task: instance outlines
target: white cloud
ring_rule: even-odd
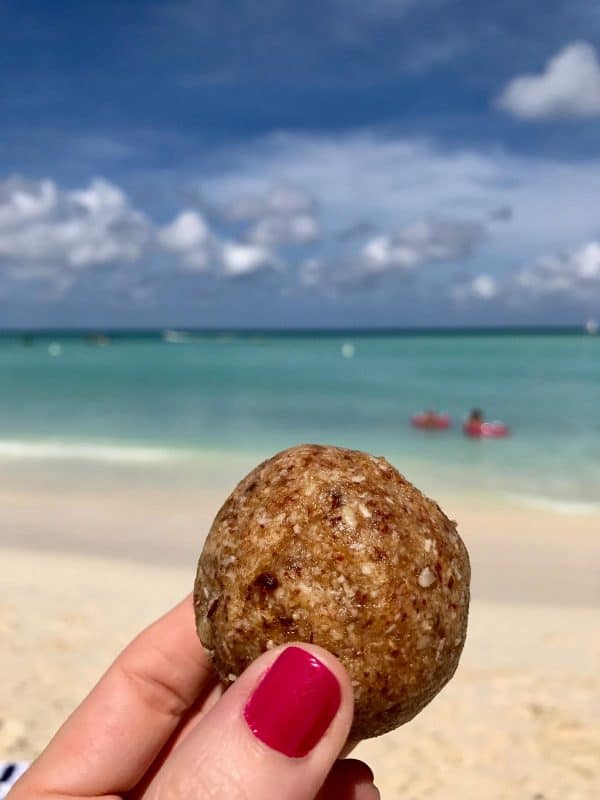
[[[338,266],[327,265],[321,258],[309,258],[300,265],[298,272],[299,281],[304,287],[330,290],[334,287],[352,286],[360,282],[391,273],[406,274],[435,263],[451,262],[468,257],[484,237],[484,228],[480,223],[471,221],[424,219],[410,224],[395,234],[383,234],[374,236],[366,242],[359,252],[338,260]]]
[[[171,223],[159,230],[157,237],[159,243],[164,249],[174,252],[180,256],[183,266],[191,270],[202,270],[208,266],[210,256],[211,236],[209,227],[203,216],[194,210],[184,210]]]
[[[542,258],[533,264],[519,271],[515,277],[514,284],[516,289],[536,295],[545,295],[555,293],[568,294],[577,297],[584,298],[592,293],[600,292],[600,242],[592,241],[580,247],[559,255],[553,255]]]
[[[426,264],[435,262],[452,261],[469,256],[483,236],[483,228],[479,223],[468,221],[451,221],[436,219],[425,219],[408,226],[394,235],[380,235],[369,240],[363,247],[358,269],[364,274],[376,274],[392,271],[409,271]]]
[[[344,136],[278,134],[222,152],[201,184],[203,194],[223,207],[239,196],[261,197],[268,193],[273,178],[302,188],[309,197],[318,198],[319,211],[329,230],[351,230],[357,220],[371,219],[383,233],[409,225],[414,219],[455,218],[489,221],[489,210],[511,208],[512,215],[504,230],[498,223],[489,232],[479,251],[487,263],[499,266],[534,261],[542,251],[559,251],[570,242],[587,241],[597,236],[600,199],[600,158],[553,159],[533,156],[516,156],[499,149],[458,148],[447,149],[422,139],[407,139],[365,131]],[[346,257],[347,244],[342,241],[340,254],[326,254],[337,262]]]
[[[575,42],[568,45],[549,61],[541,74],[531,74],[515,77],[506,87],[498,98],[498,105],[507,112],[526,119],[535,119],[555,117],[590,117],[600,115],[600,64],[593,46],[585,42]]]
[[[4,230],[47,215],[56,208],[58,200],[58,192],[53,182],[49,180],[43,180],[37,183],[24,181],[18,178],[9,178],[0,184],[0,230]]]
[[[275,246],[281,244],[306,244],[316,240],[319,236],[320,230],[317,220],[311,215],[303,213],[287,217],[279,215],[267,216],[257,222],[249,232],[249,238],[256,243],[268,246]]]
[[[260,245],[232,242],[224,242],[222,249],[222,274],[227,277],[239,277],[248,276],[276,266],[277,262],[271,250]]]
[[[139,259],[149,239],[150,227],[144,215],[132,207],[125,195],[118,187],[102,179],[95,179],[83,190],[60,192],[52,181],[37,182],[10,179],[0,184],[0,260],[13,274],[20,269],[32,276],[32,269],[52,275],[59,269],[75,271],[117,262],[133,262]]]
[[[116,266],[141,262],[142,255],[173,253],[185,270],[202,271],[212,265],[216,272],[228,277],[247,276],[280,264],[272,246],[283,240],[297,242],[311,240],[314,231],[311,218],[305,210],[310,203],[302,195],[286,188],[276,189],[268,199],[269,208],[284,208],[291,216],[266,217],[258,221],[257,241],[220,241],[201,214],[193,209],[184,209],[168,225],[156,229],[142,213],[133,207],[122,190],[106,180],[96,179],[84,188],[68,191],[61,190],[51,181],[28,181],[12,178],[0,183],[0,266],[10,278],[19,282],[43,282],[54,287],[54,295],[63,294],[73,287],[82,272],[101,265]],[[122,287],[136,303],[144,293],[138,293],[140,274],[131,272]]]
[[[209,228],[203,217],[197,211],[188,210],[180,213],[171,223],[160,230],[158,234],[159,241],[165,248],[178,252],[185,252],[194,249],[207,243],[209,236]]]
[[[452,297],[458,302],[464,301],[472,298],[487,301],[491,300],[499,295],[500,289],[497,279],[490,275],[486,274],[481,274],[464,283],[459,283],[452,288],[451,293]]]
[[[286,244],[293,245],[303,245],[314,241],[320,236],[320,227],[315,214],[315,204],[307,194],[297,187],[283,183],[270,188],[262,194],[247,194],[236,198],[226,206],[226,217],[232,221],[253,223],[246,234],[251,242],[269,247]]]
[[[500,150],[447,150],[426,141],[381,136],[368,131],[348,136],[280,135],[218,155],[200,186],[213,207],[229,208],[230,215],[212,228],[200,213],[185,208],[162,228],[154,226],[115,184],[100,180],[70,192],[49,181],[26,181],[14,178],[0,183],[0,267],[9,277],[48,282],[65,291],[93,267],[134,267],[120,272],[130,278],[127,293],[148,274],[146,254],[164,262],[166,253],[173,253],[184,269],[207,270],[232,278],[279,267],[284,259],[297,267],[296,282],[324,293],[374,275],[414,273],[426,265],[461,260],[476,250],[487,274],[463,280],[463,297],[506,300],[518,295],[527,302],[551,292],[565,292],[582,299],[597,285],[598,211],[600,204],[600,159],[589,158],[567,161],[512,156]],[[288,245],[314,244],[293,257]],[[506,273],[514,263],[527,265],[516,277]],[[564,252],[570,242],[589,242],[586,246]],[[357,220],[374,220],[378,227],[356,226]],[[318,233],[322,214],[324,229],[332,232],[329,238]],[[491,219],[507,219],[506,225],[492,224]],[[538,259],[543,251],[561,255]],[[347,239],[334,232],[351,231]]]
[[[483,274],[476,277],[471,284],[471,288],[474,295],[482,299],[490,299],[496,296],[498,292],[498,286],[496,280],[490,275]]]

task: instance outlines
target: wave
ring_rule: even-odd
[[[0,440],[0,459],[6,459],[30,461],[85,461],[109,464],[155,465],[179,461],[186,458],[186,453],[173,449],[135,445],[129,445],[105,443],[53,441],[42,441]]]
[[[561,499],[554,499],[541,496],[514,494],[508,494],[509,499],[521,505],[558,514],[573,515],[587,515],[600,514],[600,502],[584,501]]]

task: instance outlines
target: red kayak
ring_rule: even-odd
[[[499,421],[489,422],[468,421],[463,426],[464,435],[474,438],[502,438],[508,436],[510,431],[507,425]]]
[[[411,419],[411,426],[424,430],[442,430],[450,428],[452,424],[450,417],[446,414],[429,414],[422,413],[414,415]]]

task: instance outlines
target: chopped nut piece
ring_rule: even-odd
[[[429,567],[425,567],[419,575],[418,580],[419,585],[424,588],[429,588],[435,583],[437,579],[435,574]]]

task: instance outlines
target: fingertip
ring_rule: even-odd
[[[253,732],[257,733],[249,718],[258,707],[274,720],[279,718],[281,726],[285,729],[290,729],[291,723],[286,717],[294,705],[305,723],[312,714],[318,711],[322,721],[324,717],[328,717],[321,736],[330,743],[327,749],[332,751],[332,761],[337,758],[345,744],[352,724],[354,708],[352,684],[349,675],[340,661],[330,652],[319,646],[302,642],[290,642],[263,653],[246,669],[226,692],[221,703],[222,708],[229,707],[235,712],[235,708],[242,704],[246,721]]]
[[[351,758],[339,760],[336,764],[336,768],[341,769],[348,778],[358,783],[372,784],[374,780],[374,774],[369,765],[359,759]]]
[[[353,717],[353,702],[351,681],[344,667],[333,655],[322,648],[304,643],[290,643],[263,653],[242,673],[176,750],[165,781],[177,790],[193,779],[208,792],[216,771],[220,782],[246,786],[248,798],[261,797],[277,784],[282,797],[314,798],[335,764],[348,737]],[[372,783],[372,772],[362,763],[352,758],[338,768],[340,777],[325,797],[329,800],[374,800],[377,795],[367,789]]]
[[[344,700],[349,701],[353,704],[353,690],[350,676],[342,663],[333,653],[318,645],[304,642],[293,642],[281,648],[291,646],[303,649],[309,652],[325,665],[335,676],[340,686]]]
[[[373,782],[374,778],[373,773],[367,764],[356,759],[343,759],[336,762],[329,773],[315,800],[378,800],[379,793]]]

